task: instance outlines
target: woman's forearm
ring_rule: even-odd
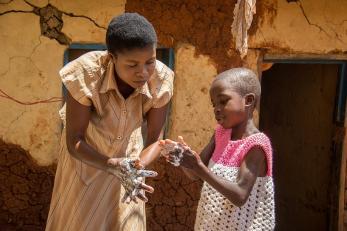
[[[87,164],[93,167],[104,171],[108,171],[109,167],[107,163],[109,157],[98,152],[88,144],[85,140],[80,138],[81,139],[76,139],[72,141],[67,140],[67,147],[69,152],[73,157],[82,161],[82,162]]]
[[[159,145],[159,141],[156,141],[143,150],[140,155],[140,161],[142,165],[146,167],[147,166],[159,157],[161,149],[161,148]]]

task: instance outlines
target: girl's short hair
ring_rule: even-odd
[[[238,92],[241,96],[245,96],[247,94],[251,93],[255,94],[256,100],[257,101],[259,100],[261,93],[261,86],[258,78],[256,74],[251,70],[247,68],[233,68],[231,69],[223,72],[218,75],[214,81],[221,80],[226,80],[234,90]]]
[[[113,18],[110,23],[107,29],[106,36],[106,42],[108,51],[114,54],[121,52],[125,50],[130,50],[136,48],[143,48],[149,45],[157,45],[157,36],[153,26],[146,18],[136,13],[125,13],[121,15]]]

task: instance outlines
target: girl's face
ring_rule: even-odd
[[[224,80],[218,80],[212,83],[210,91],[210,96],[214,110],[215,118],[219,124],[225,128],[232,128],[242,123],[248,119],[247,114],[246,106],[245,97],[243,97],[236,91],[231,87],[229,83]]]
[[[156,59],[156,45],[151,45],[144,48],[136,48],[131,50],[127,50],[123,52],[118,52],[116,55],[112,54],[112,58],[114,63],[116,72],[120,79],[134,89],[143,86],[149,79],[152,75],[155,69]]]

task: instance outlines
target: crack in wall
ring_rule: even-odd
[[[10,10],[2,12],[1,11],[0,16],[7,14],[14,13],[33,13],[33,11],[29,11],[19,10]]]
[[[64,15],[77,18],[82,18],[87,20],[94,24],[98,28],[106,30],[106,27],[99,25],[96,21],[89,17],[84,15],[77,15],[73,13],[69,12],[62,11],[57,8],[49,3],[44,7],[38,7],[31,3],[26,0],[23,1],[34,9],[30,11],[20,10],[11,10],[5,11],[0,13],[0,16],[12,13],[31,13],[40,16],[40,22],[41,34],[51,39],[54,39],[63,45],[68,45],[71,43],[71,39],[67,35],[62,32],[62,30],[64,23],[62,17]],[[8,4],[8,2],[2,4]]]
[[[83,18],[88,20],[93,23],[96,27],[106,30],[107,28],[100,25],[95,21],[91,18],[83,15],[75,15],[75,14],[62,11],[61,11],[63,14],[71,17]]]
[[[63,98],[59,97],[52,97],[47,99],[39,100],[31,102],[25,102],[17,99],[9,95],[1,89],[0,90],[0,97],[10,100],[14,102],[25,106],[39,104],[44,103],[48,103],[61,102]],[[39,74],[39,76],[42,76],[42,71],[36,64],[32,58],[32,57],[36,50],[41,44],[41,39],[39,36],[38,40],[39,40],[38,44],[34,47],[30,55],[31,56],[13,56],[8,59],[9,61],[8,68],[5,72],[1,73],[0,72],[0,77],[5,75],[9,72],[11,71],[11,67],[13,59],[25,59],[29,61],[33,67],[35,67]]]
[[[308,24],[317,28],[321,31],[319,32],[323,32],[330,38],[332,38],[332,36],[325,30],[319,25],[311,22],[311,21],[308,17],[300,0],[295,0],[295,1],[298,5],[300,9]],[[337,32],[330,27],[330,28],[333,32],[335,34],[335,38],[339,41],[344,44],[346,44],[339,36]],[[291,2],[295,2],[293,1],[288,1]]]
[[[7,129],[4,134],[6,134],[2,137],[7,137],[7,135],[10,131],[11,128],[13,124],[19,120],[27,111],[25,110],[23,111],[18,115],[17,114],[16,118],[11,121],[8,126]]]
[[[32,61],[32,57],[37,48],[41,45],[41,34],[38,38],[39,41],[38,44],[36,44],[31,53],[30,56],[13,56],[9,57],[8,65],[8,69],[5,71],[1,73],[0,72],[0,77],[5,76],[10,70],[11,72],[11,64],[13,60],[13,59],[20,58],[28,59],[32,62],[36,69],[40,72],[42,72],[37,66],[33,60]]]
[[[54,8],[59,12],[65,15],[72,17],[83,18],[88,20],[93,23],[96,27],[103,29],[107,30],[106,29],[106,28],[98,24],[96,21],[89,17],[84,15],[77,15],[73,13],[63,11],[58,9],[49,3],[46,7],[43,8],[45,8],[49,6],[53,7]],[[35,9],[36,8],[40,8],[32,4],[26,0],[24,0],[27,4],[31,6]],[[62,19],[61,21],[63,22]]]
[[[13,56],[9,58],[9,63],[8,61],[9,65],[8,63],[8,69],[2,73],[0,73],[0,77],[4,76],[9,72],[11,71],[11,64],[13,60],[13,59],[20,58],[30,59],[29,57],[23,56]]]

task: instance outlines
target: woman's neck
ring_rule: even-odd
[[[237,140],[245,138],[251,135],[259,132],[254,123],[252,118],[249,118],[249,119],[242,123],[232,128],[232,131],[231,140]]]
[[[118,89],[120,93],[123,97],[125,99],[126,99],[133,93],[135,89],[133,88],[125,82],[115,73],[115,77]]]

